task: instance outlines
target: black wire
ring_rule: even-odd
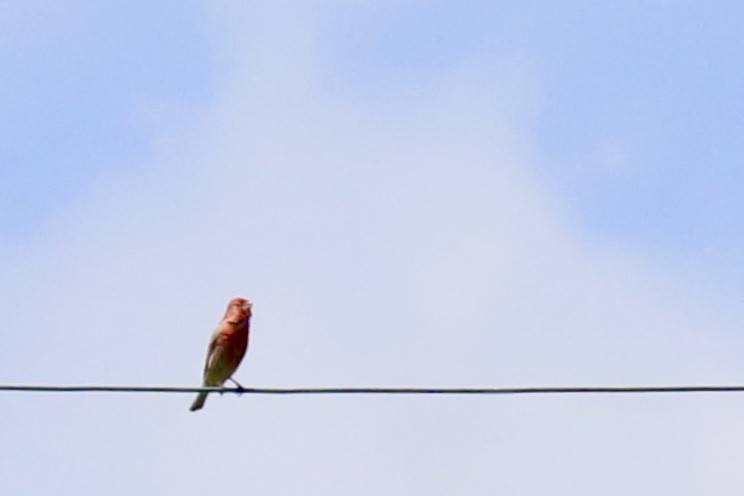
[[[563,386],[460,388],[380,387],[313,387],[291,388],[238,388],[147,386],[101,386],[79,385],[64,386],[42,385],[0,385],[0,391],[31,392],[74,392],[189,393],[208,392],[242,394],[289,395],[372,394],[422,395],[427,394],[450,395],[524,395],[547,394],[615,394],[680,393],[715,393],[744,392],[744,386],[735,385],[713,386],[709,385],[691,386]]]

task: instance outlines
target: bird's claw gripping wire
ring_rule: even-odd
[[[246,390],[246,388],[244,387],[239,383],[235,380],[231,378],[228,378],[228,380],[234,384],[235,384],[237,393],[240,394],[244,393]]]

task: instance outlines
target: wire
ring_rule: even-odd
[[[554,387],[550,386],[524,387],[449,388],[387,387],[316,387],[294,388],[238,388],[202,387],[142,386],[102,386],[80,385],[63,386],[45,385],[0,385],[0,391],[23,392],[58,392],[62,393],[79,392],[146,393],[192,393],[205,392],[243,394],[284,395],[312,395],[372,394],[419,395],[429,394],[442,395],[526,395],[549,394],[622,394],[675,393],[721,393],[744,392],[744,386],[736,385],[660,386],[578,386]]]

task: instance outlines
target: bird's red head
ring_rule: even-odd
[[[252,303],[248,300],[241,297],[235,297],[228,304],[226,312],[226,318],[233,320],[242,320],[252,315],[251,308],[252,310]]]

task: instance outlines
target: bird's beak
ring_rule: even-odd
[[[252,304],[251,302],[247,302],[243,304],[242,307],[245,310],[251,310],[252,306]]]

